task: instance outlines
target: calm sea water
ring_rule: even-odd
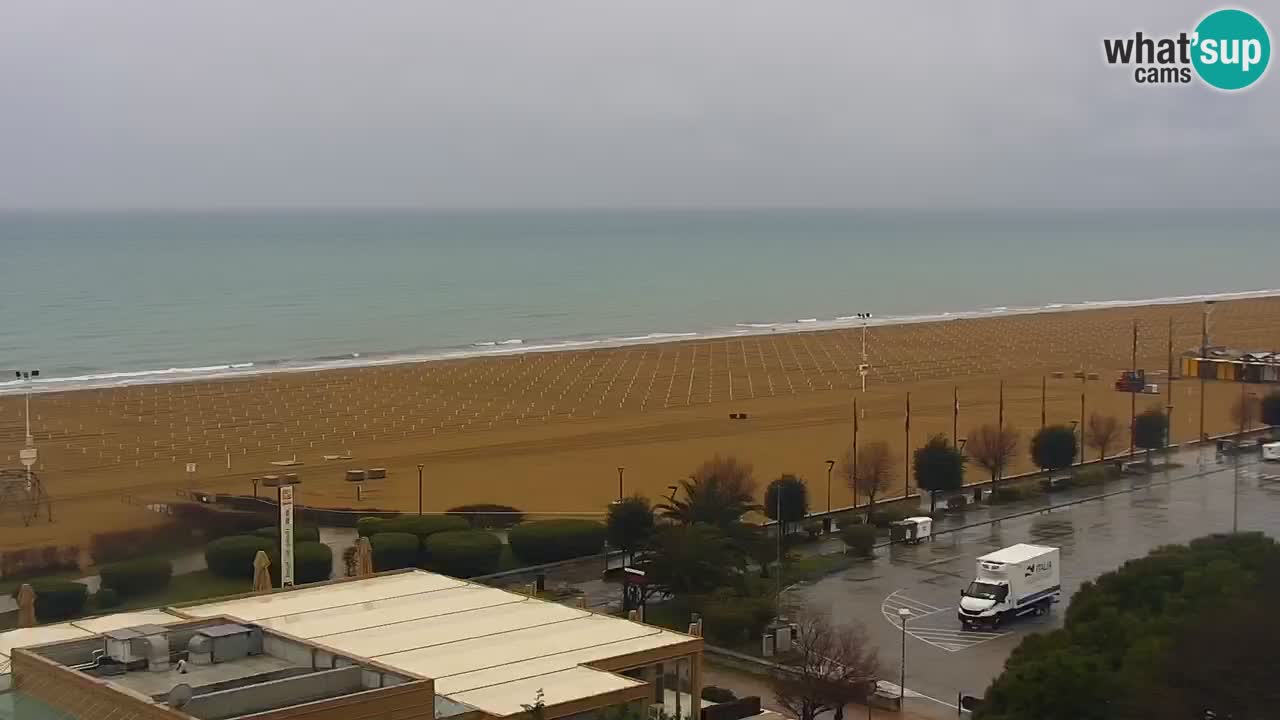
[[[1280,211],[973,212],[865,211],[559,211],[553,212],[279,211],[136,213],[0,213],[0,370],[38,367],[61,386],[471,353],[498,352],[588,342],[637,342],[684,335],[765,331],[770,327],[819,326],[864,311],[881,318],[1280,288]]]

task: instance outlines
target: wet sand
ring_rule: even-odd
[[[861,408],[860,443],[883,440],[902,458],[908,446],[904,430],[906,394],[911,392],[911,447],[934,433],[952,433],[952,393],[959,389],[959,436],[996,419],[999,383],[1005,381],[1005,419],[1024,434],[1017,470],[1029,469],[1024,441],[1040,426],[1042,377],[1047,423],[1067,423],[1079,417],[1082,391],[1087,413],[1106,412],[1128,422],[1130,396],[1111,389],[1117,373],[1129,367],[1132,323],[1139,322],[1138,363],[1161,388],[1161,396],[1136,396],[1137,411],[1170,403],[1165,375],[1171,318],[1174,355],[1200,345],[1200,303],[992,317],[871,328],[866,334],[870,370],[865,394],[860,390],[861,330],[853,329],[762,335],[305,373],[281,373],[239,379],[41,394],[32,397],[32,424],[40,455],[39,476],[54,501],[52,524],[42,518],[24,528],[12,510],[0,510],[0,549],[49,544],[83,544],[93,532],[143,525],[162,519],[140,505],[173,500],[187,488],[250,493],[252,478],[295,471],[302,481],[298,502],[316,505],[417,510],[417,464],[424,464],[424,509],[437,512],[464,503],[495,502],[544,513],[599,513],[618,494],[618,466],[625,466],[624,491],[656,497],[714,453],[736,455],[754,464],[759,488],[782,472],[797,473],[809,482],[812,508],[824,510],[828,502],[825,459],[840,457],[851,441],[853,400]],[[1211,336],[1216,344],[1280,350],[1280,297],[1219,302],[1212,313]],[[23,398],[0,396],[0,467],[17,468],[23,432]],[[1199,429],[1199,380],[1174,382],[1174,441],[1194,439]],[[1206,394],[1206,431],[1225,432],[1239,385],[1209,382]],[[345,471],[385,467],[387,479],[368,481],[361,502]],[[848,505],[851,493],[836,478],[829,499],[833,506]],[[1099,380],[1083,382],[1072,375],[1079,370],[1099,373]],[[893,494],[901,494],[901,460]]]

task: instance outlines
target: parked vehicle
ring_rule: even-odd
[[[1280,462],[1280,441],[1262,444],[1262,459],[1265,461]]]
[[[1058,548],[1025,544],[1017,544],[977,558],[975,579],[961,593],[958,617],[965,629],[980,627],[997,627],[1006,620],[1027,614],[1042,615],[1061,598]]]
[[[928,517],[918,517],[907,518],[890,524],[890,542],[908,542],[917,544],[923,540],[931,537],[932,518]]]

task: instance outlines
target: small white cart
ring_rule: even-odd
[[[924,516],[906,518],[900,521],[892,523],[890,527],[890,538],[892,542],[903,542],[918,543],[923,540],[931,537],[932,518]]]

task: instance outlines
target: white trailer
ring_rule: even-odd
[[[1025,544],[1017,544],[977,558],[975,579],[962,592],[957,615],[965,629],[981,626],[996,627],[1009,618],[1030,614],[1043,615],[1061,596],[1058,548]]]

